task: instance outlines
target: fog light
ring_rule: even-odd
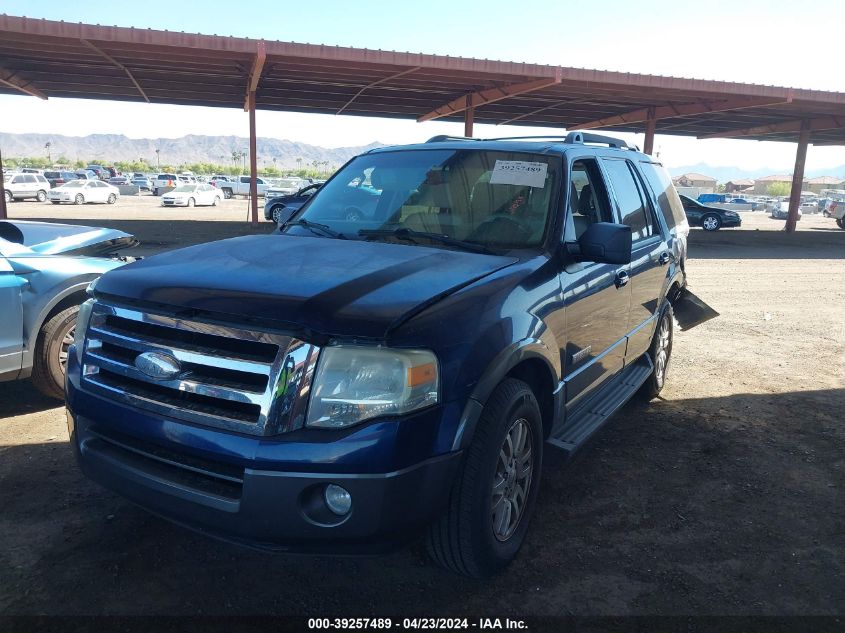
[[[351,508],[352,502],[350,493],[342,487],[334,484],[327,485],[324,493],[324,497],[326,504],[331,511],[337,515],[342,516],[348,514]]]

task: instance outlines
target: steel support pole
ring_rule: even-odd
[[[250,136],[249,140],[250,168],[250,193],[251,215],[251,223],[253,227],[258,227],[258,206],[257,183],[257,149],[256,130],[255,107],[255,91],[249,93],[249,118]]]
[[[474,113],[474,108],[472,105],[472,97],[467,94],[467,107],[464,112],[464,137],[472,137],[473,133]]]
[[[654,138],[656,125],[655,107],[649,107],[647,115],[645,136],[643,152],[648,155],[653,155]]]
[[[798,212],[800,205],[800,197],[802,188],[805,166],[807,150],[810,132],[810,121],[804,120],[801,125],[794,169],[789,204],[789,208],[785,228],[787,232],[791,233],[795,231],[798,219]]]
[[[0,151],[0,219],[7,219],[7,212],[5,196],[5,191],[3,183],[3,178],[2,176],[3,172],[2,151]]]

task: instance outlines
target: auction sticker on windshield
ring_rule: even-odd
[[[540,162],[495,160],[496,162],[490,180],[490,184],[497,184],[518,185],[539,188],[544,188],[547,174],[547,164]]]

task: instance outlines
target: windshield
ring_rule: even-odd
[[[194,192],[195,188],[195,186],[191,185],[182,185],[177,187],[172,191],[175,193],[181,192],[188,193]]]
[[[330,230],[321,232],[327,236],[331,232],[348,239],[381,239],[443,247],[460,247],[460,243],[500,249],[537,247],[543,241],[559,180],[560,160],[546,155],[501,151],[436,149],[373,153],[357,157],[320,190],[283,231],[298,234],[314,234],[317,223]],[[452,240],[433,239],[431,235],[448,236]]]
[[[60,188],[74,188],[83,187],[85,183],[83,181],[77,180],[72,180],[60,186]]]
[[[298,179],[282,179],[278,181],[278,186],[286,188],[299,187],[302,181]]]

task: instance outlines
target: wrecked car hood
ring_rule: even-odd
[[[235,317],[239,322],[272,321],[282,327],[293,326],[311,336],[316,334],[382,339],[400,322],[455,290],[518,261],[516,257],[479,254],[420,246],[275,234],[263,236],[247,236],[175,250],[124,266],[105,275],[97,283],[96,296],[107,295],[179,308]]]
[[[138,241],[131,235],[115,229],[63,224],[59,223],[11,220],[2,220],[0,224],[0,234],[10,245],[5,249],[14,251],[6,254],[24,255],[27,250],[38,255],[95,256],[111,253],[137,245]],[[25,247],[15,249],[15,245]]]

